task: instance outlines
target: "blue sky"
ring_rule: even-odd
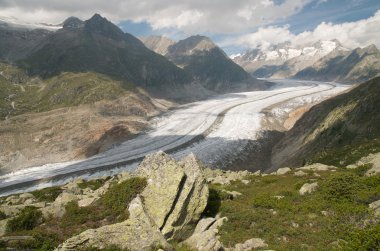
[[[279,19],[262,26],[257,26],[247,31],[241,32],[237,32],[233,34],[217,33],[206,32],[201,34],[211,37],[215,42],[219,43],[229,37],[242,35],[247,32],[257,32],[258,28],[269,26],[287,26],[289,31],[295,34],[313,30],[323,22],[338,24],[356,21],[366,19],[374,15],[380,8],[380,0],[313,0],[302,8],[303,9],[291,16],[283,18],[279,17]],[[154,30],[149,23],[145,21],[139,22],[134,22],[130,20],[119,22],[119,26],[125,31],[137,36],[161,35],[163,34],[176,40],[185,38],[189,35],[179,29],[158,29]],[[220,46],[229,54],[240,52],[244,49],[240,44],[234,45],[232,44],[227,46]],[[281,4],[284,0],[275,0],[275,4]]]

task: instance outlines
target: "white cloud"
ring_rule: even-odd
[[[271,26],[264,28],[260,28],[257,32],[244,35],[234,38],[227,39],[220,44],[223,46],[243,46],[249,48],[262,47],[266,47],[272,44],[276,44],[289,41],[294,45],[301,45],[315,42],[319,40],[326,40],[337,39],[345,46],[351,48],[364,47],[374,43],[380,49],[380,34],[379,30],[380,24],[380,9],[372,17],[354,22],[350,22],[339,24],[327,23],[323,22],[316,27],[313,31],[306,31],[296,35],[289,31],[289,26],[285,26],[281,27]]]
[[[218,33],[228,33],[245,32],[259,26],[269,24],[274,21],[288,17],[302,10],[302,8],[313,0],[284,0],[280,5],[271,0],[241,0],[237,1],[225,0],[151,0],[73,0],[16,0],[0,0],[0,16],[13,16],[28,22],[40,22],[59,23],[69,16],[76,16],[83,19],[90,18],[94,13],[98,13],[115,22],[129,19],[135,21],[147,21],[154,29],[171,28],[175,28],[185,33],[203,33],[207,32]]]

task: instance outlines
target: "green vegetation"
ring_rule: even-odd
[[[368,208],[368,204],[380,198],[380,175],[369,177],[363,176],[363,171],[341,169],[336,172],[320,172],[321,177],[316,177],[310,173],[303,177],[297,177],[291,174],[283,176],[268,176],[251,178],[251,183],[247,185],[237,182],[228,186],[212,185],[210,189],[210,198],[206,213],[210,216],[220,213],[229,219],[220,229],[221,239],[225,245],[231,246],[255,237],[264,239],[269,245],[268,249],[281,250],[301,250],[305,249],[318,250],[333,250],[337,247],[334,243],[339,240],[339,245],[343,245],[349,250],[372,250],[356,248],[361,246],[368,247],[375,247],[379,242],[379,225],[364,224],[367,220],[371,221],[372,216]],[[320,187],[314,193],[303,196],[299,195],[298,190],[303,184],[317,181]],[[243,194],[235,199],[223,195],[222,189],[239,192]],[[280,199],[274,196],[285,196]],[[367,167],[362,167],[364,171]]]
[[[92,190],[96,190],[102,186],[103,186],[106,181],[110,179],[108,178],[104,179],[97,179],[86,181],[84,181],[80,183],[78,183],[78,187],[82,189],[90,188]]]
[[[307,161],[309,163],[322,163],[328,165],[332,165],[340,167],[344,167],[348,165],[356,163],[361,158],[370,154],[380,152],[380,139],[376,139],[361,141],[363,142],[352,144],[346,145],[340,148],[327,149],[323,151],[319,152],[312,157],[311,160]]]
[[[78,250],[81,251],[101,251],[99,250],[104,251],[128,251],[128,249],[122,249],[116,246],[112,245],[113,246],[104,247],[106,248],[101,249],[94,247],[90,247]]]
[[[34,197],[40,201],[52,202],[62,193],[62,189],[59,187],[50,187],[39,190],[37,190],[30,193],[36,196]]]
[[[14,218],[10,219],[7,223],[6,228],[6,232],[9,233],[26,230],[32,230],[42,222],[42,213],[36,207],[32,207],[28,206],[21,211],[19,215]]]
[[[0,211],[0,220],[6,219],[7,217],[4,212]]]
[[[44,80],[37,78],[28,78],[22,71],[15,67],[7,66],[7,71],[12,71],[12,74],[7,74],[6,77],[0,75],[0,88],[2,91],[0,94],[0,119],[4,119],[7,116],[13,116],[30,112],[42,112],[65,107],[77,106],[83,104],[90,104],[102,100],[110,100],[115,99],[130,91],[134,90],[134,86],[129,83],[115,80],[102,74],[92,72],[76,73],[62,73],[56,76]],[[0,63],[0,69],[5,68],[4,64]]]
[[[90,228],[96,228],[105,225],[111,224],[125,220],[129,217],[128,213],[127,206],[146,186],[146,179],[135,177],[119,183],[113,183],[108,191],[98,200],[86,207],[79,207],[77,202],[70,202],[65,206],[66,211],[62,218],[58,219],[53,218],[45,219],[44,224],[39,225],[42,221],[42,213],[33,207],[26,207],[19,215],[8,222],[7,231],[7,235],[21,235],[32,236],[33,239],[12,244],[10,247],[22,249],[47,250],[53,250],[57,245],[70,237],[80,233]],[[51,201],[53,191],[58,191],[54,188],[46,191],[52,192],[44,198]],[[121,250],[115,247],[110,247],[104,250],[114,251]],[[40,194],[45,194],[44,189],[36,192]],[[96,249],[85,249],[88,250],[98,250]]]

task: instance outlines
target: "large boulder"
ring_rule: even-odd
[[[202,166],[193,154],[191,154],[178,163],[163,152],[159,152],[154,154],[147,156],[137,169],[136,175],[147,178],[148,184],[141,195],[143,198],[148,213],[167,239],[185,239],[190,235],[206,206],[208,197],[208,188],[203,175]]]
[[[124,222],[105,226],[95,229],[90,229],[85,231],[80,234],[69,239],[59,246],[57,250],[63,251],[76,250],[92,247],[100,249],[103,249],[108,246],[115,245],[121,248],[133,251],[155,250],[159,248],[170,249],[171,247],[147,213],[140,197],[138,196],[130,203],[129,208],[130,218]]]

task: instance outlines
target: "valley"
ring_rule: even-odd
[[[284,123],[287,116],[290,112],[306,105],[312,105],[346,90],[350,87],[334,83],[287,80],[277,80],[275,86],[266,91],[261,91],[226,94],[214,97],[204,101],[200,101],[183,105],[152,120],[150,130],[120,144],[105,152],[83,160],[61,163],[55,163],[23,169],[0,176],[0,192],[4,194],[66,183],[73,178],[80,177],[90,178],[115,174],[128,170],[133,170],[139,161],[143,159],[145,155],[161,150],[171,154],[176,159],[182,158],[192,152],[207,165],[222,167],[217,164],[231,162],[242,154],[246,145],[259,139],[262,128],[261,120],[265,117],[262,112],[265,108],[270,107],[278,123]],[[259,162],[254,169],[262,169]]]

